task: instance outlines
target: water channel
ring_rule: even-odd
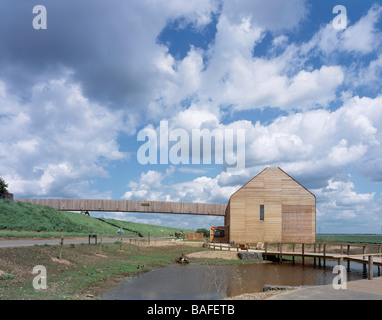
[[[309,264],[303,265],[287,263],[263,263],[224,265],[201,265],[195,264],[181,265],[177,264],[147,272],[135,277],[127,278],[124,283],[103,293],[99,297],[106,300],[200,300],[219,299],[244,293],[259,292],[263,290],[264,285],[306,286],[331,284],[336,274],[333,273],[334,261],[327,261],[326,268],[313,266]],[[362,279],[366,276],[362,272],[362,264],[352,263],[352,268],[347,274],[347,281]]]

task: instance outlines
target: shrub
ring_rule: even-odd
[[[8,194],[8,185],[1,177],[0,179],[0,195],[4,195]]]
[[[0,275],[0,280],[11,280],[15,278],[12,274],[5,274],[1,276]]]
[[[205,236],[203,237],[207,237],[207,239],[210,235],[210,231],[204,228],[199,228],[201,229],[197,229],[196,232],[197,233],[201,233]]]

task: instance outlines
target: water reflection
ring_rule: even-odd
[[[265,284],[294,286],[305,285],[318,285],[331,284],[336,275],[331,272],[334,264],[328,263],[326,268],[316,268],[311,265],[294,265],[286,263],[258,263],[252,264],[213,266],[191,264],[187,265],[173,265],[145,273],[133,278],[128,278],[123,284],[103,293],[100,298],[109,300],[113,299],[136,300],[194,300],[217,299],[249,292],[261,292]],[[362,279],[362,273],[355,269],[348,273],[348,280]]]

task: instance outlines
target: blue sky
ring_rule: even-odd
[[[132,1],[70,0],[63,2],[41,1],[37,2],[2,0],[0,7],[0,174],[8,183],[16,198],[38,197],[125,199],[226,203],[231,194],[267,166],[279,166],[317,196],[317,231],[328,233],[380,233],[382,222],[382,97],[381,92],[382,60],[382,7],[378,1],[345,0],[339,3],[328,0],[202,0]],[[191,137],[193,130],[217,130],[223,133],[245,130],[245,167],[231,170],[212,159],[211,164],[173,164],[142,164],[137,157],[139,148],[145,143],[136,139],[143,128],[159,134],[160,120],[168,123],[169,131],[179,130]],[[113,218],[193,229],[223,224],[222,218],[216,217],[127,213],[108,213]],[[47,7],[47,29],[33,29],[33,7],[38,4]],[[333,27],[333,7],[338,4],[345,6],[347,17],[346,28],[339,30]],[[241,150],[239,141],[234,139],[234,147]]]

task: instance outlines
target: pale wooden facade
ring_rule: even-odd
[[[212,226],[214,227],[210,227],[210,242],[217,243],[227,243],[229,240],[229,232],[228,227],[216,226]]]
[[[226,211],[225,220],[225,226],[229,231],[229,241],[239,243],[276,242],[315,243],[316,215],[316,199],[314,195],[279,168],[270,168],[265,169],[232,195],[229,200]]]
[[[200,233],[186,233],[185,235],[185,239],[188,240],[199,241],[203,241],[204,239],[204,234]]]

